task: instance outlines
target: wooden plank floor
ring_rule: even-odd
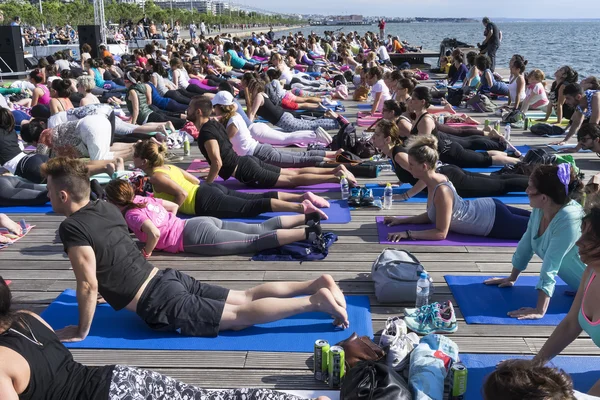
[[[380,332],[387,317],[402,314],[403,307],[410,304],[382,305],[376,301],[369,277],[372,262],[385,246],[378,243],[374,221],[376,215],[411,215],[425,211],[425,205],[395,203],[392,210],[382,211],[358,209],[352,211],[352,222],[344,225],[325,225],[326,229],[339,234],[339,240],[331,249],[330,255],[323,261],[303,263],[287,262],[260,263],[251,261],[248,255],[209,258],[157,253],[151,260],[156,266],[177,268],[201,280],[235,289],[244,289],[267,281],[303,280],[316,277],[323,273],[330,273],[348,295],[369,295],[371,300],[373,329]],[[310,371],[312,360],[310,353],[219,352],[169,351],[158,350],[152,351],[91,350],[73,350],[76,360],[92,365],[119,363],[154,369],[193,384],[209,388],[250,386],[286,389],[326,388],[314,380]],[[16,218],[25,218],[37,227],[25,238],[15,245],[0,252],[0,275],[11,280],[16,306],[40,312],[65,289],[74,287],[75,281],[70,265],[56,236],[56,231],[63,217],[55,215],[11,215]],[[431,273],[436,284],[435,300],[454,299],[443,279],[444,274],[500,275],[510,272],[513,248],[414,246],[402,243],[398,246],[413,252]],[[451,337],[459,346],[461,352],[531,354],[538,351],[552,331],[554,327],[535,326],[466,325],[458,306],[459,330]],[[600,354],[600,350],[583,334],[564,353],[581,355]],[[576,154],[577,161],[588,177],[600,168],[600,162],[595,154]],[[552,139],[539,138],[513,129],[513,142],[517,144],[542,145]],[[539,271],[541,261],[536,256],[525,273],[536,275]],[[356,103],[345,102],[348,115],[353,121],[356,115]],[[192,155],[183,165],[200,156],[197,147],[192,146]],[[395,176],[388,173],[375,181],[395,180]],[[488,116],[480,114],[474,116],[483,121]],[[339,198],[339,193],[329,193],[330,198]]]

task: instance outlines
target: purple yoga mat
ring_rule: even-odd
[[[413,240],[402,240],[398,242],[391,242],[387,240],[388,234],[392,232],[402,232],[407,230],[416,231],[425,230],[433,228],[434,224],[405,224],[388,227],[383,223],[384,217],[378,216],[376,218],[379,241],[380,244],[399,244],[433,246],[473,246],[496,247],[506,247],[517,246],[518,242],[517,240],[496,239],[487,237],[467,235],[449,232],[446,239],[441,241]]]

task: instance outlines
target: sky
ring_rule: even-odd
[[[366,16],[411,17],[474,17],[478,18],[487,15],[491,18],[559,18],[563,19],[580,18],[600,18],[600,0],[504,0],[500,1],[488,0],[326,0],[300,0],[292,1],[270,0],[242,0],[241,2],[252,6],[277,12],[287,13],[336,15],[359,14]]]

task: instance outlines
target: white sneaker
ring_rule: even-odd
[[[317,141],[319,141],[327,145],[331,144],[333,140],[333,139],[322,127],[318,127],[313,131],[315,132]]]
[[[326,97],[322,97],[322,104],[324,104],[326,106],[337,106],[339,103],[336,101],[329,99],[331,98]]]
[[[395,316],[397,317],[391,317],[386,320],[385,326],[380,338],[379,342],[379,346],[383,348],[390,346],[400,337],[407,334],[407,327],[405,322],[401,317]]]
[[[386,362],[388,366],[399,372],[406,368],[410,360],[409,356],[412,351],[420,342],[419,336],[416,333],[412,332],[401,337],[395,342],[392,345],[388,351]]]

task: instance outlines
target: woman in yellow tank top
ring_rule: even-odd
[[[291,212],[303,214],[318,212],[322,219],[327,219],[327,215],[318,208],[329,208],[329,203],[325,199],[310,192],[300,194],[280,192],[255,193],[245,193],[236,191],[216,183],[204,183],[200,185],[200,180],[189,173],[173,165],[165,165],[164,160],[166,148],[153,141],[139,141],[134,146],[134,154],[133,159],[135,167],[143,170],[153,186],[155,197],[171,201],[179,205],[179,211],[187,215],[208,216],[219,218],[240,218],[253,217],[268,212]]]

